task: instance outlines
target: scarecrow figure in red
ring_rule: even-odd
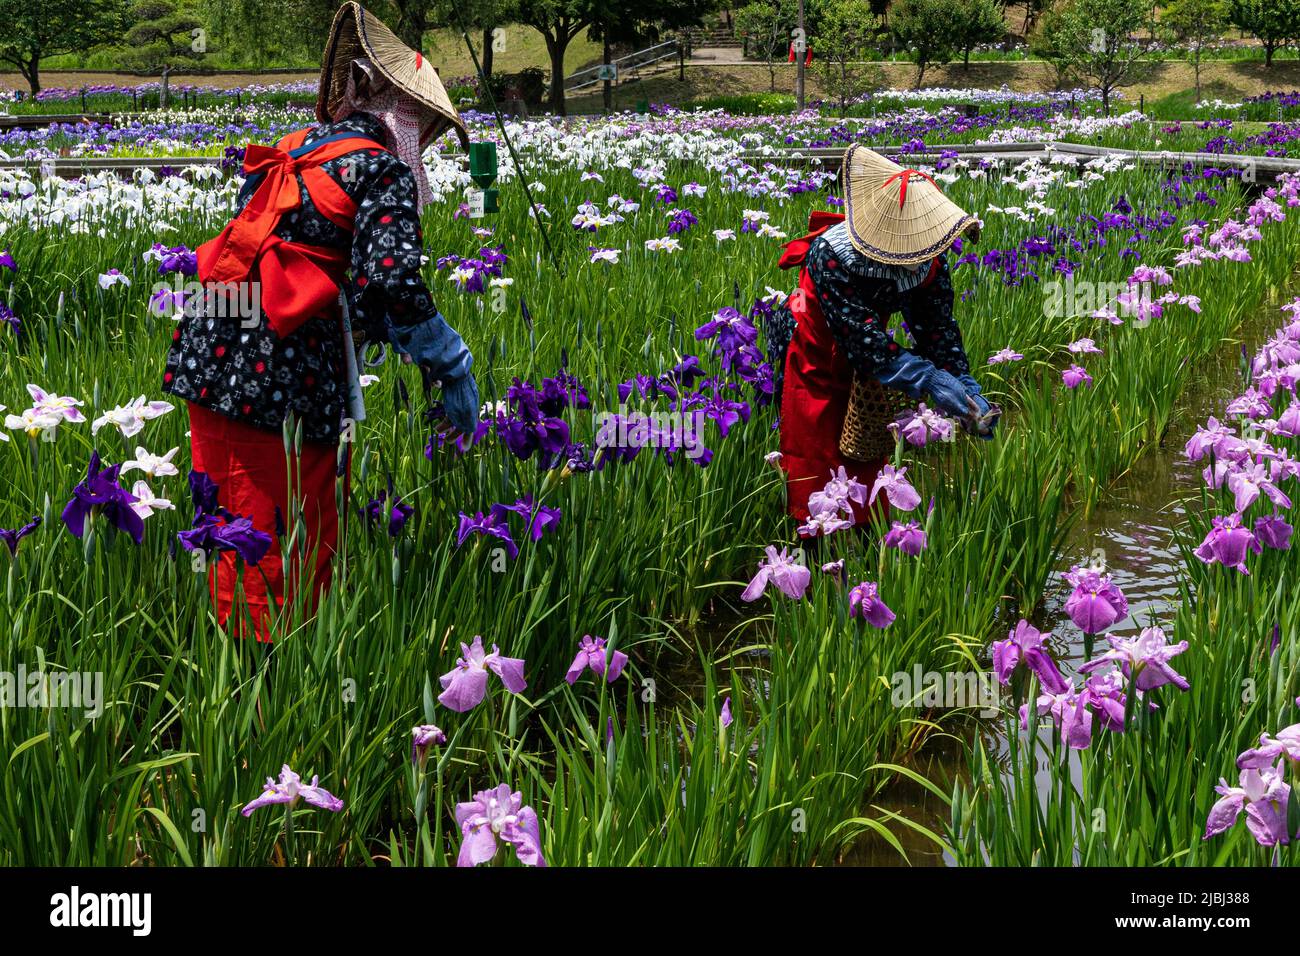
[[[989,439],[997,417],[971,373],[953,310],[954,297],[945,253],[966,234],[978,232],[978,221],[947,199],[928,175],[898,166],[872,151],[856,145],[846,151],[843,168],[845,214],[813,212],[808,235],[787,244],[779,266],[800,269],[797,289],[767,322],[767,339],[777,376],[781,465],[787,476],[788,512],[803,523],[809,520],[809,498],[843,467],[847,475],[871,487],[885,459],[864,462],[846,458],[840,446],[853,378],[873,379],[916,400],[928,395],[932,404],[960,421],[964,428]],[[900,312],[911,347],[899,343],[889,329],[890,317]],[[854,524],[868,520],[868,512],[855,504]]]
[[[335,482],[348,479],[346,445],[355,422],[364,417],[356,343],[365,338],[391,343],[405,362],[419,364],[427,381],[439,381],[449,427],[467,434],[476,426],[479,401],[468,348],[439,312],[421,275],[423,255],[419,209],[433,199],[420,154],[424,146],[450,127],[467,143],[465,128],[432,65],[357,3],[344,3],[335,18],[325,54],[316,112],[319,124],[287,135],[274,147],[248,145],[238,214],[216,238],[198,247],[198,276],[206,292],[188,301],[165,365],[164,388],[189,403],[193,469],[216,485],[218,505],[272,537],[301,531],[287,572],[277,543],[241,580],[257,639],[269,640],[269,626],[289,591],[311,604],[327,583],[340,529]],[[213,572],[213,597],[223,626],[236,607],[237,573],[235,553],[225,552]]]

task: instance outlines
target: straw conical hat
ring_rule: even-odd
[[[335,16],[326,48],[316,109],[318,121],[329,122],[347,91],[348,67],[352,60],[364,57],[372,62],[387,79],[426,107],[432,115],[433,129],[429,138],[433,139],[452,126],[463,143],[469,142],[465,125],[451,101],[433,65],[419,52],[408,47],[380,20],[355,1],[342,4]]]
[[[913,265],[927,261],[946,251],[960,235],[969,231],[977,235],[978,220],[947,199],[929,176],[914,169],[906,169],[867,148],[855,144],[846,151],[843,164],[846,216],[851,240],[856,250],[871,258],[888,264]]]

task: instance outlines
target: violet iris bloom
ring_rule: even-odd
[[[877,583],[863,581],[849,591],[850,617],[862,616],[871,625],[878,628],[887,628],[896,618],[893,611],[880,599]]]
[[[376,526],[386,526],[388,535],[395,538],[400,536],[405,525],[414,512],[414,508],[404,503],[400,496],[393,495],[391,505],[388,504],[389,492],[381,490],[377,498],[371,500],[366,507],[365,515],[369,523]]]
[[[461,511],[456,541],[457,548],[461,547],[471,534],[482,534],[494,537],[502,541],[510,558],[515,559],[518,554],[518,548],[510,534],[509,529],[503,516],[496,514],[485,516],[481,511],[471,518]]]
[[[907,467],[895,469],[892,465],[885,465],[881,469],[872,487],[867,504],[873,504],[878,494],[883,491],[890,505],[903,511],[911,511],[921,503],[921,496],[905,478]]]
[[[1074,586],[1074,590],[1066,602],[1065,609],[1075,624],[1088,634],[1097,634],[1128,615],[1128,602],[1120,589],[1112,581],[1109,575],[1094,569],[1075,566],[1064,577],[1066,581]]]
[[[890,431],[902,435],[909,444],[923,448],[928,442],[949,440],[953,435],[953,422],[921,402],[916,410],[907,412],[889,426]]]
[[[1254,533],[1258,542],[1276,550],[1289,550],[1293,527],[1277,514],[1257,518],[1254,524]]]
[[[1082,385],[1087,386],[1091,386],[1093,382],[1092,378],[1083,367],[1073,363],[1069,368],[1062,371],[1062,380],[1066,387],[1071,389],[1075,389]]]
[[[292,771],[288,765],[283,764],[278,783],[268,777],[263,792],[242,808],[241,814],[247,817],[255,810],[261,807],[274,804],[288,804],[291,810],[300,798],[309,805],[334,812],[338,812],[344,808],[343,801],[318,786],[319,777],[314,775],[310,784],[303,784],[299,775]]]
[[[118,484],[119,464],[103,468],[97,451],[93,451],[89,462],[86,479],[73,488],[73,496],[62,513],[62,521],[76,538],[82,538],[88,517],[101,513],[115,528],[128,534],[139,545],[142,539],[144,528],[143,519],[130,507],[137,499]]]
[[[521,659],[502,657],[495,643],[491,654],[485,653],[481,636],[475,635],[472,645],[461,644],[462,656],[451,671],[439,678],[444,691],[438,698],[439,702],[456,712],[466,712],[479,704],[486,696],[489,670],[497,675],[510,693],[520,694],[527,686],[523,671],[525,662]]]
[[[1037,678],[1044,691],[1050,694],[1063,694],[1069,689],[1069,685],[1060,673],[1055,663],[1043,645],[1052,634],[1040,632],[1022,618],[1006,640],[995,642],[992,646],[994,674],[1001,685],[1009,685],[1013,673],[1019,664],[1023,663]]]
[[[1290,788],[1280,770],[1271,767],[1262,769],[1247,769],[1240,772],[1240,786],[1231,788],[1223,777],[1215,789],[1222,797],[1210,809],[1203,840],[1222,833],[1235,825],[1244,808],[1249,830],[1259,844],[1268,847],[1288,843],[1287,816]]]
[[[719,716],[721,728],[725,731],[733,722],[733,716],[731,710],[731,699],[729,695],[724,699]]]
[[[621,674],[628,661],[627,655],[615,649],[611,654],[606,648],[606,638],[584,635],[581,640],[579,650],[564,678],[570,685],[574,684],[584,669],[590,669],[598,678],[604,676],[609,683],[613,683]]]
[[[1217,458],[1225,457],[1222,447],[1225,440],[1235,439],[1235,432],[1229,427],[1222,424],[1215,418],[1211,417],[1207,421],[1206,426],[1198,427],[1196,432],[1187,442],[1185,448],[1185,454],[1188,459],[1195,461],[1202,459],[1208,452],[1213,452]]]
[[[521,792],[512,793],[506,784],[500,784],[496,789],[476,792],[472,802],[458,803],[455,810],[456,821],[462,832],[463,841],[457,859],[457,867],[472,867],[494,859],[498,849],[498,839],[514,847],[518,859],[524,865],[542,867],[547,865],[541,851],[539,822],[534,809],[522,805]]]
[[[412,764],[423,769],[427,761],[429,749],[434,745],[444,745],[447,739],[445,733],[435,725],[427,724],[417,726],[412,728]]]
[[[745,601],[753,601],[763,594],[768,584],[773,584],[790,599],[797,600],[802,598],[811,581],[811,573],[809,568],[791,556],[784,547],[779,550],[774,546],[766,546],[764,560],[759,564],[758,571],[741,594],[741,599]]]
[[[1226,482],[1228,489],[1234,494],[1234,505],[1237,512],[1243,512],[1263,493],[1277,506],[1288,509],[1292,504],[1290,498],[1272,482],[1267,465],[1256,463],[1239,465],[1227,475]]]
[[[909,521],[905,524],[894,521],[891,528],[884,537],[883,543],[886,547],[895,548],[908,555],[916,556],[927,547],[927,536],[921,525],[915,521]]]
[[[210,555],[220,552],[232,551],[248,566],[257,566],[273,544],[272,536],[254,527],[251,518],[235,515],[221,508],[221,515],[201,514],[196,519],[194,527],[177,535],[183,547],[191,551],[202,551]]]
[[[532,541],[539,541],[547,530],[557,526],[562,515],[560,509],[551,506],[539,505],[535,506],[531,495],[525,495],[512,505],[496,504],[491,506],[490,513],[492,520],[501,524],[506,524],[506,516],[510,513],[514,513],[522,517],[527,523],[527,529]]]
[[[1055,726],[1059,729],[1062,739],[1071,749],[1082,750],[1090,746],[1092,738],[1093,713],[1087,707],[1088,700],[1085,694],[1078,693],[1067,684],[1064,690],[1057,692],[1040,694],[1035,703],[1038,715],[1042,717],[1051,715]],[[1022,729],[1028,730],[1028,705],[1021,705],[1020,717]]]
[[[1112,636],[1107,637],[1112,649],[1097,658],[1082,665],[1077,669],[1082,675],[1111,662],[1118,664],[1126,679],[1134,680],[1137,690],[1148,691],[1171,683],[1185,691],[1190,686],[1188,681],[1169,666],[1169,660],[1189,648],[1187,640],[1174,645],[1168,644],[1163,630],[1157,626],[1143,629],[1138,637],[1129,639]]]
[[[0,528],[0,541],[6,545],[12,556],[16,555],[19,542],[25,537],[33,533],[42,522],[42,518],[34,515],[27,523],[14,530]]]
[[[1250,529],[1240,526],[1240,515],[1235,514],[1227,516],[1217,516],[1213,518],[1211,528],[1202,542],[1193,553],[1206,564],[1218,563],[1235,569],[1243,574],[1249,574],[1245,561],[1247,551],[1262,554],[1262,547]]]
[[[1238,769],[1264,769],[1275,765],[1280,757],[1285,757],[1295,769],[1300,770],[1300,724],[1294,724],[1278,732],[1275,739],[1266,733],[1261,735],[1259,746],[1243,752],[1237,759]]]

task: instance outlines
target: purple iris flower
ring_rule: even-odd
[[[1291,789],[1280,769],[1270,767],[1261,769],[1247,769],[1240,772],[1240,786],[1230,787],[1222,777],[1215,789],[1222,797],[1210,809],[1203,840],[1222,833],[1234,826],[1244,809],[1248,828],[1259,845],[1269,847],[1288,843],[1287,816]]]
[[[1277,550],[1288,550],[1294,528],[1279,515],[1275,514],[1257,518],[1254,524],[1254,531],[1256,539],[1262,544]]]
[[[510,558],[515,559],[518,554],[518,548],[511,536],[503,515],[493,514],[487,516],[478,511],[472,519],[461,511],[456,543],[457,547],[461,547],[471,534],[480,534],[492,536],[502,541]]]
[[[1043,644],[1051,637],[1051,633],[1042,633],[1022,618],[1006,640],[995,642],[992,646],[994,672],[997,679],[1004,686],[1009,684],[1013,673],[1019,664],[1023,663],[1037,678],[1042,689],[1049,694],[1063,694],[1070,688]]]
[[[217,513],[219,507],[218,502],[219,487],[206,473],[191,470],[188,479],[193,505],[196,513]]]
[[[425,724],[412,728],[412,764],[422,769],[426,766],[429,750],[434,745],[444,745],[447,740],[445,733],[435,725]]]
[[[729,695],[724,700],[719,714],[720,725],[723,730],[727,729],[733,722],[733,716],[731,710],[731,699]]]
[[[8,548],[12,556],[16,555],[19,542],[25,537],[33,533],[42,522],[42,518],[34,515],[27,523],[14,530],[0,528],[0,539]]]
[[[1262,547],[1255,535],[1249,528],[1242,527],[1240,515],[1235,514],[1227,516],[1215,516],[1212,520],[1212,527],[1193,554],[1207,564],[1218,563],[1235,569],[1243,574],[1249,573],[1245,563],[1247,551],[1262,554]]]
[[[752,601],[762,595],[769,583],[773,584],[790,599],[797,600],[802,598],[811,580],[811,573],[808,567],[790,555],[785,547],[779,550],[774,546],[766,546],[765,551],[765,558],[759,565],[758,571],[741,594],[741,600]]]
[[[606,649],[606,638],[584,635],[581,640],[579,650],[566,674],[565,679],[570,685],[574,684],[584,669],[590,669],[598,678],[604,676],[609,683],[613,683],[621,674],[628,661],[627,654],[617,650],[610,652]]]
[[[15,336],[21,336],[22,332],[22,323],[12,309],[5,302],[0,302],[0,321],[9,325],[11,330]]]
[[[456,712],[466,712],[479,704],[486,696],[489,671],[496,674],[509,692],[519,694],[528,686],[524,676],[524,660],[503,657],[494,643],[492,654],[485,653],[481,636],[476,635],[471,645],[461,644],[462,657],[458,659],[454,668],[439,679],[443,690],[438,699],[443,705]]]
[[[243,807],[241,814],[248,818],[254,810],[264,806],[276,804],[289,804],[290,811],[300,798],[309,805],[334,812],[340,812],[344,806],[343,801],[317,785],[320,777],[314,775],[310,784],[303,784],[299,775],[292,771],[288,765],[283,764],[278,783],[268,777],[263,792]]]
[[[1092,378],[1083,367],[1073,363],[1069,368],[1065,369],[1062,373],[1062,380],[1066,387],[1071,389],[1075,389],[1082,385],[1087,386],[1091,386],[1093,382]]]
[[[73,496],[62,513],[62,521],[76,538],[82,538],[89,517],[100,513],[117,529],[126,533],[138,544],[142,541],[144,528],[143,519],[130,507],[137,499],[118,484],[119,464],[103,468],[97,451],[92,451],[85,479],[73,488]]]
[[[1097,634],[1128,615],[1128,603],[1120,588],[1112,582],[1110,575],[1091,568],[1074,566],[1064,576],[1065,580],[1075,588],[1065,603],[1065,609],[1075,624],[1088,634]]]
[[[1171,683],[1185,692],[1190,685],[1186,678],[1176,672],[1168,663],[1171,658],[1188,650],[1188,641],[1172,645],[1168,644],[1163,630],[1157,626],[1143,629],[1137,638],[1107,637],[1112,649],[1078,667],[1079,674],[1088,673],[1110,662],[1118,664],[1125,678],[1135,682],[1136,689],[1144,691],[1152,690]]]
[[[860,615],[871,625],[878,628],[887,628],[895,619],[895,614],[879,597],[878,587],[877,583],[864,581],[852,588],[849,593],[850,617],[856,617]]]
[[[211,555],[222,552],[233,552],[247,565],[256,567],[265,556],[273,543],[273,536],[254,527],[251,518],[235,515],[221,508],[219,514],[200,513],[191,529],[178,533],[177,537],[185,549],[191,551],[201,551]]]
[[[508,513],[514,513],[520,516],[526,521],[529,535],[534,542],[539,541],[547,530],[557,526],[562,515],[560,509],[543,505],[535,505],[531,495],[525,495],[512,505],[498,504],[491,505],[490,514],[493,520],[505,524]]]
[[[1259,746],[1245,751],[1237,759],[1238,769],[1262,769],[1275,765],[1279,759],[1285,757],[1295,769],[1300,769],[1300,724],[1294,724],[1278,732],[1275,739],[1266,733],[1261,735]]]
[[[455,817],[463,838],[457,861],[457,867],[472,867],[493,859],[498,851],[498,839],[514,847],[517,859],[524,865],[542,867],[547,865],[541,851],[539,821],[533,808],[522,805],[522,795],[518,792],[512,793],[505,783],[496,788],[475,793],[473,801],[456,804]]]
[[[14,272],[18,272],[18,267],[16,261],[12,255],[9,248],[0,251],[0,267],[6,268]]]
[[[678,234],[687,230],[692,226],[698,223],[698,219],[689,209],[683,208],[678,208],[671,213],[669,224],[667,230],[669,234]]]
[[[373,525],[382,527],[386,525],[388,536],[395,538],[400,536],[407,522],[414,512],[414,508],[404,503],[400,496],[393,495],[391,505],[389,505],[389,491],[381,490],[377,498],[371,500],[365,508],[365,517]]]
[[[886,547],[895,548],[908,555],[915,556],[921,553],[927,546],[927,534],[917,521],[909,521],[905,524],[895,521],[884,537],[883,543]]]

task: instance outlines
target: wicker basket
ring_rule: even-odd
[[[891,458],[897,442],[887,426],[913,407],[913,403],[903,392],[885,387],[875,378],[861,378],[855,372],[839,443],[840,452],[850,460],[868,462]]]

